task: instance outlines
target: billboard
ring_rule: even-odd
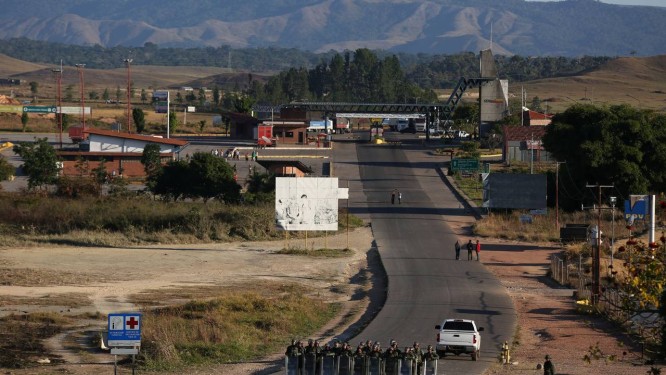
[[[152,100],[156,113],[167,113],[169,108],[169,91],[154,91],[153,93]]]
[[[275,215],[276,227],[281,230],[312,231],[336,231],[338,227],[338,199],[348,199],[348,188],[338,188],[338,178],[306,177],[277,177],[276,182]]]
[[[547,187],[546,174],[516,174],[490,173],[484,174],[483,187],[483,207],[492,208],[519,209],[546,209]]]

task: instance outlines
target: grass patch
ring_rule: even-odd
[[[477,206],[481,206],[483,201],[483,188],[482,184],[479,180],[478,176],[475,173],[471,176],[464,176],[459,173],[455,173],[453,177],[456,184]]]
[[[247,291],[225,291],[214,299],[193,301],[179,306],[162,308],[145,312],[143,316],[143,334],[141,356],[141,362],[144,367],[151,370],[180,369],[189,366],[196,366],[245,361],[263,357],[284,347],[292,337],[305,337],[311,335],[332,318],[339,310],[339,306],[306,296],[302,288],[291,285],[271,285]]]
[[[123,247],[129,244],[163,244],[274,240],[283,238],[284,233],[275,228],[273,204],[245,205],[227,205],[219,201],[171,202],[157,201],[145,196],[139,196],[128,199],[113,197],[82,197],[71,199],[26,194],[0,193],[0,210],[4,213],[0,218],[0,239],[4,246],[25,246],[46,244],[69,246],[96,246]],[[362,220],[341,210],[339,229],[359,227],[363,225]],[[293,232],[292,238],[305,237],[304,232]],[[314,237],[318,233],[309,233]]]
[[[110,281],[101,276],[90,274],[61,271],[43,270],[39,270],[27,268],[0,268],[0,285],[9,286],[28,286],[32,287],[47,286],[78,285],[83,285],[101,282]]]
[[[0,296],[0,305],[6,306],[13,305],[51,306],[60,306],[70,308],[78,308],[92,305],[92,302],[86,294],[80,293],[66,293],[62,294],[56,294],[39,297],[24,297]]]
[[[71,324],[72,320],[69,318],[56,313],[36,313],[24,315],[11,315],[0,319],[0,367],[5,368],[26,368],[36,365],[35,360],[47,354],[42,341],[61,332],[64,327]],[[50,357],[54,363],[58,360]]]
[[[350,249],[332,249],[328,248],[312,249],[308,249],[289,247],[291,248],[282,249],[276,252],[276,254],[291,255],[297,255],[315,257],[334,258],[349,257],[353,255],[353,251]]]

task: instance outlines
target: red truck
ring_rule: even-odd
[[[68,132],[69,136],[73,143],[79,143],[87,139],[87,135],[88,134],[84,133],[84,129],[83,126],[79,125],[75,126],[73,126],[69,127]]]
[[[257,125],[257,134],[255,139],[257,140],[257,146],[262,147],[275,147],[276,141],[272,134],[273,129],[273,125]]]

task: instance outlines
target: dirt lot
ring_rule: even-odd
[[[105,313],[135,309],[128,300],[129,296],[144,291],[162,290],[166,292],[175,288],[194,287],[203,290],[212,286],[225,286],[262,280],[305,283],[325,298],[343,302],[344,310],[341,318],[324,327],[320,338],[326,341],[347,330],[369,307],[369,298],[355,299],[351,295],[361,285],[366,291],[382,289],[382,285],[373,285],[373,281],[381,278],[357,277],[367,271],[376,271],[371,248],[372,236],[370,229],[364,228],[351,233],[349,246],[355,249],[354,258],[328,259],[276,255],[275,251],[285,246],[285,241],[270,242],[218,244],[201,246],[164,246],[120,249],[94,248],[40,248],[0,250],[0,268],[16,277],[14,286],[0,286],[0,297],[3,301],[0,315],[28,311],[61,311],[65,314],[97,311]],[[513,299],[519,314],[519,326],[516,339],[519,344],[512,353],[512,366],[493,366],[488,374],[541,374],[536,365],[541,363],[545,354],[551,354],[559,374],[645,374],[649,367],[640,366],[640,350],[627,343],[619,347],[620,338],[609,334],[614,329],[598,319],[574,314],[570,290],[558,288],[545,277],[549,255],[558,249],[547,246],[537,247],[520,243],[485,239],[482,260],[503,282]],[[13,374],[88,374],[100,371],[110,371],[111,356],[66,349],[65,344],[85,332],[103,329],[103,323],[82,322],[81,327],[51,339],[47,344],[53,355],[64,359],[69,364],[6,372]],[[271,357],[254,363],[229,365],[203,370],[191,370],[196,374],[272,374],[280,369],[280,352]],[[597,342],[603,358],[587,363],[582,359]],[[56,306],[56,302],[35,304],[36,300],[65,300],[77,299],[79,307]],[[327,238],[329,247],[346,247],[345,233]],[[451,223],[462,237],[469,229],[470,219]],[[323,246],[324,239],[315,239],[315,246]],[[613,361],[603,360],[611,355],[618,357]]]

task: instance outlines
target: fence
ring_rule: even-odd
[[[585,305],[580,306],[589,306],[590,310],[598,313],[607,319],[623,325],[632,335],[636,335],[641,343],[652,340],[660,336],[659,331],[663,320],[654,309],[643,311],[639,313],[630,313],[628,309],[622,307],[633,297],[625,294],[622,291],[605,284],[601,289],[598,302],[595,306]],[[590,266],[586,264],[588,259],[581,256],[573,260],[557,255],[552,255],[550,267],[551,278],[561,284],[576,289],[576,299],[591,301],[592,291],[594,283],[591,277],[585,276]]]

